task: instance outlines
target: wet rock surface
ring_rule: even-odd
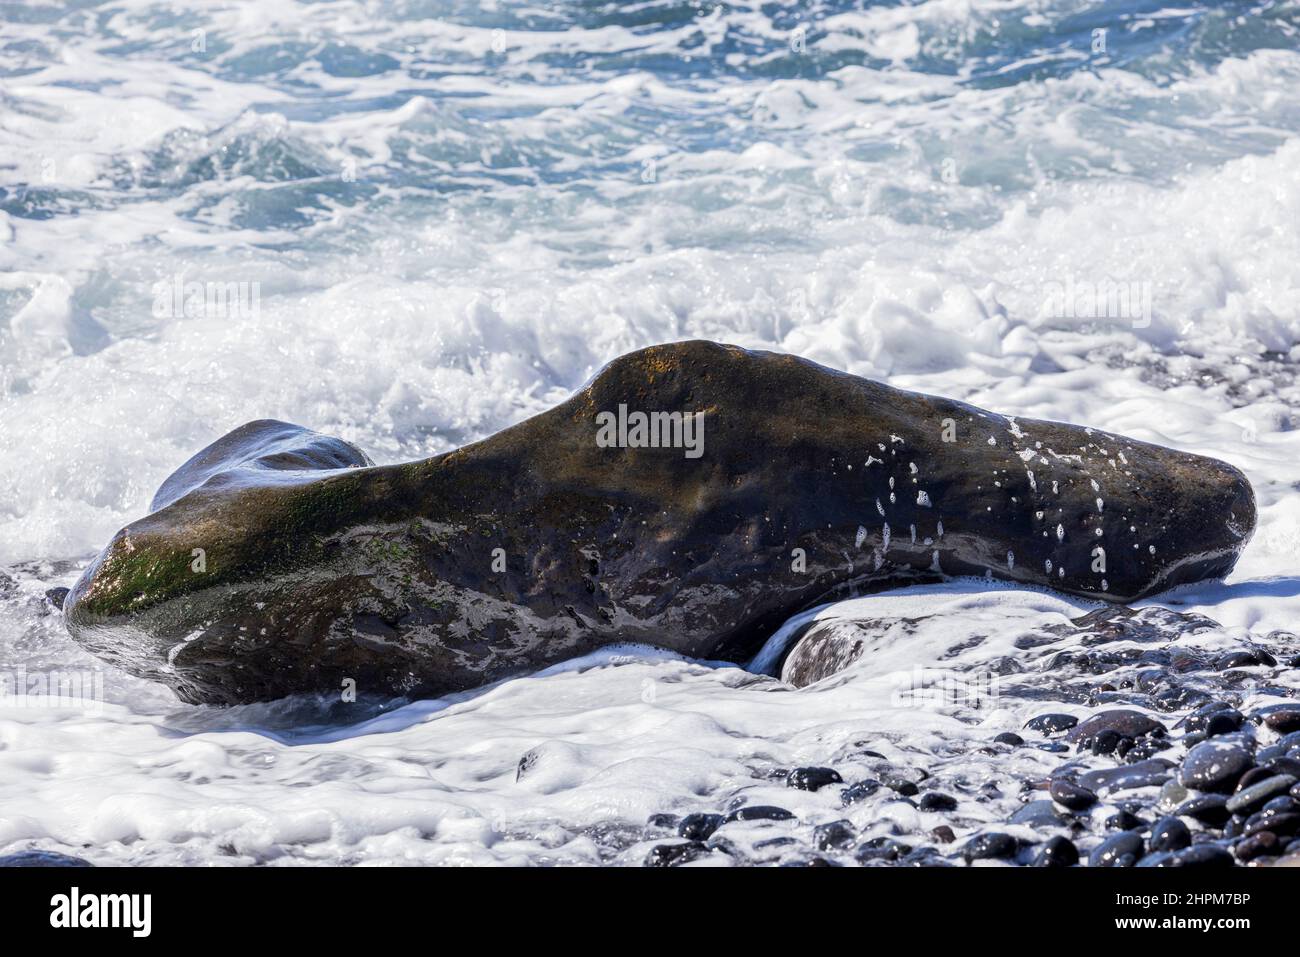
[[[654,644],[694,657],[743,661],[784,619],[828,599],[949,575],[984,575],[1119,602],[1230,570],[1256,523],[1253,493],[1241,472],[1223,463],[1076,426],[999,416],[956,402],[902,391],[786,356],[700,341],[647,348],[615,360],[569,401],[486,440],[424,461],[377,468],[349,443],[277,421],[251,422],[198,453],[161,486],[150,514],[120,531],[62,601],[69,630],[85,648],[136,675],[169,683],[186,702],[236,704],[337,689],[348,680],[365,693],[428,696],[463,690],[622,642]],[[701,444],[687,443],[684,424],[666,441],[600,442],[600,415],[628,411],[698,418]],[[809,684],[855,660],[854,638],[813,628],[786,661],[793,684]],[[1138,736],[1127,724],[1092,736],[1094,748],[1125,751]],[[1099,540],[1136,546],[1102,572],[1093,553]],[[1095,670],[1110,664],[1087,651],[1079,665]]]

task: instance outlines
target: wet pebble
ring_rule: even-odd
[[[1226,806],[1226,797],[1219,795],[1203,795],[1191,799],[1185,802],[1177,808],[1175,813],[1179,816],[1189,817],[1204,825],[1212,827],[1223,827],[1228,821],[1231,815]]]
[[[856,838],[856,830],[849,820],[839,820],[819,825],[814,828],[814,845],[821,851],[846,849],[852,845]]]
[[[1075,784],[1063,778],[1053,778],[1049,785],[1049,793],[1053,801],[1070,810],[1080,811],[1092,806],[1097,802],[1097,796],[1093,791]]]
[[[675,844],[664,844],[658,845],[651,849],[644,862],[645,867],[669,867],[681,865],[701,858],[708,855],[711,851],[701,842],[686,842]]]
[[[1112,831],[1122,831],[1141,830],[1147,826],[1147,822],[1138,817],[1133,813],[1127,810],[1121,810],[1107,818],[1104,823],[1105,829]]]
[[[1019,843],[1017,839],[1005,833],[997,832],[988,832],[977,836],[965,844],[962,849],[962,856],[969,862],[982,859],[1003,859],[1013,857],[1019,849]]]
[[[1284,847],[1277,835],[1269,831],[1262,831],[1238,842],[1234,847],[1234,853],[1238,860],[1245,864],[1263,856],[1273,856],[1281,853]]]
[[[720,814],[708,813],[693,813],[685,816],[680,822],[678,829],[679,836],[694,841],[706,841],[725,822],[725,818]]]
[[[994,738],[994,742],[1009,745],[1012,747],[1021,747],[1024,743],[1024,739],[1018,735],[1012,732],[1004,732],[999,734]]]
[[[1261,718],[1264,724],[1271,729],[1283,735],[1300,731],[1300,706],[1290,705],[1279,705],[1261,709],[1255,715]]]
[[[1040,714],[1023,723],[1029,731],[1036,731],[1043,735],[1059,735],[1063,731],[1068,731],[1080,722],[1073,714]]]
[[[1191,832],[1184,822],[1176,817],[1166,817],[1156,823],[1152,830],[1149,840],[1149,848],[1152,852],[1175,851],[1188,847],[1191,843]]]
[[[1146,787],[1160,786],[1170,780],[1174,764],[1162,758],[1151,758],[1126,766],[1094,770],[1079,775],[1077,782],[1080,786],[1096,792],[1114,792]]]
[[[841,805],[846,807],[864,800],[880,789],[882,785],[879,781],[871,780],[864,780],[855,783],[841,790]]]
[[[1065,822],[1052,801],[1046,800],[1028,802],[1012,814],[1009,823],[1039,827],[1057,827]]]
[[[793,819],[794,815],[786,809],[774,806],[757,805],[755,806],[743,806],[731,812],[726,818],[726,822],[765,820],[780,821]]]
[[[842,778],[838,772],[831,768],[825,767],[801,767],[791,770],[786,779],[787,786],[794,788],[815,792],[824,786],[843,782]]]
[[[1106,839],[1090,853],[1088,863],[1090,867],[1131,867],[1143,856],[1144,846],[1142,838],[1134,831],[1123,831]]]
[[[1042,845],[1032,862],[1034,867],[1068,867],[1076,865],[1079,860],[1079,854],[1076,845],[1068,839],[1062,836],[1054,836]]]
[[[949,844],[954,842],[956,838],[955,834],[950,826],[946,825],[941,825],[934,828],[930,831],[930,837],[938,843],[943,844]]]
[[[895,861],[911,852],[912,847],[884,837],[880,837],[864,842],[855,853],[855,859],[860,863],[866,863],[872,861]]]
[[[1235,814],[1248,814],[1257,809],[1274,796],[1286,793],[1296,782],[1295,776],[1283,774],[1274,776],[1250,785],[1237,792],[1228,799],[1226,806],[1229,812]]]
[[[1179,772],[1179,780],[1185,787],[1202,792],[1229,792],[1239,779],[1253,764],[1253,759],[1248,750],[1238,745],[1213,739],[1198,744],[1189,751]]]
[[[956,809],[957,803],[955,798],[945,793],[934,791],[930,791],[921,796],[918,807],[923,811],[951,811]]]

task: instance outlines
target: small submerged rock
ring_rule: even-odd
[[[786,778],[787,786],[794,788],[815,792],[821,788],[830,784],[843,783],[842,777],[836,770],[826,767],[801,767],[792,770]]]

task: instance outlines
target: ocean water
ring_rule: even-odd
[[[1160,631],[1158,647],[1195,656],[1251,646],[1289,650],[1300,609],[1300,104],[1300,4],[929,0],[909,3],[514,2],[32,2],[0,4],[0,668],[87,670],[103,683],[101,707],[49,709],[0,703],[0,852],[43,846],[104,863],[639,863],[656,840],[648,815],[779,803],[795,821],[727,826],[738,853],[710,855],[703,865],[804,854],[816,824],[848,817],[862,834],[919,833],[948,822],[961,838],[1008,817],[1022,780],[1045,776],[1061,757],[1032,747],[992,756],[979,749],[1045,709],[1084,714],[1109,699],[1179,717],[1135,686],[1130,659],[1106,675],[1069,668],[1028,640],[1094,609],[1074,598],[959,582],[853,602],[817,614],[856,622],[934,614],[919,631],[880,627],[874,654],[837,678],[800,691],[755,670],[626,647],[442,701],[339,707],[304,700],[237,709],[194,708],[79,651],[41,595],[67,583],[117,528],[141,515],[158,484],[196,449],[246,420],[273,416],[347,438],[382,463],[427,456],[486,436],[557,403],[616,355],[654,342],[701,337],[798,354],[839,369],[1025,416],[1073,421],[1228,460],[1249,474],[1259,503],[1259,529],[1232,576],[1146,603],[1210,622]],[[938,816],[880,796],[843,810],[836,789],[793,791],[774,771],[833,764],[848,781],[891,768],[959,795],[958,811]],[[899,700],[900,678],[919,669],[1014,678],[999,695],[953,704]],[[1279,666],[1224,685],[1249,708],[1295,692],[1300,683]]]

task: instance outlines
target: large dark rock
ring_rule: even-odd
[[[202,451],[162,485],[150,514],[119,531],[63,602],[68,627],[81,645],[130,672],[169,683],[188,702],[236,703],[339,688],[350,678],[361,693],[431,695],[462,689],[622,642],[653,643],[690,656],[743,660],[790,614],[833,598],[949,575],[987,575],[1120,602],[1229,570],[1255,526],[1254,496],[1242,473],[1220,462],[1074,426],[1002,417],[961,403],[902,391],[793,358],[700,341],[643,349],[616,360],[565,403],[481,442],[427,460],[377,468],[349,444],[280,422],[252,422]],[[627,412],[696,414],[703,444],[682,429],[677,447],[602,446],[602,413]]]

